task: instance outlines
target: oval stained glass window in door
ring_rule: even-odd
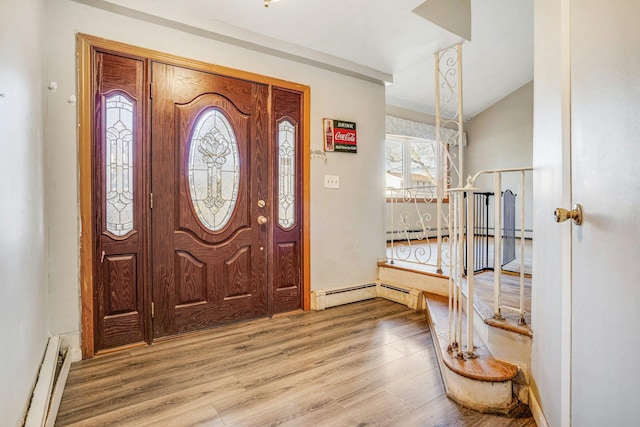
[[[296,154],[295,150],[296,136],[296,127],[289,120],[285,119],[278,124],[278,165],[279,171],[278,184],[278,202],[279,206],[278,215],[278,222],[281,227],[285,228],[290,228],[295,225],[295,176],[296,166],[295,162]]]
[[[134,185],[133,180],[133,151],[134,137],[133,133],[134,105],[132,100],[120,93],[116,93],[105,98],[106,110],[105,118],[106,122],[105,130],[105,162],[106,230],[116,236],[124,236],[133,230],[134,207],[133,200]]]
[[[216,109],[208,109],[196,121],[189,144],[188,175],[190,195],[196,214],[203,225],[211,231],[218,231],[224,228],[229,221],[236,205],[239,186],[240,170],[238,145],[232,126],[224,115]]]

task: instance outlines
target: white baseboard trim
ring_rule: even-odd
[[[24,427],[53,427],[55,422],[70,368],[74,358],[81,359],[81,352],[79,348],[71,348],[65,337],[59,336],[50,337],[44,355],[36,381],[24,423]],[[64,354],[62,364],[58,372],[58,362],[62,350]]]
[[[538,427],[549,427],[549,426],[542,410],[536,396],[530,388],[529,393],[529,407],[536,423]]]
[[[67,349],[60,372],[57,377],[51,398],[51,402],[49,406],[45,427],[54,427],[67,379],[72,361],[71,351]]]
[[[55,375],[61,340],[59,336],[54,336],[49,339],[42,363],[39,372],[24,426],[27,427],[41,427],[45,425],[52,391],[55,381]]]

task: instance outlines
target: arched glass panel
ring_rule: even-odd
[[[188,176],[191,199],[197,216],[205,227],[212,231],[221,230],[228,222],[234,210],[238,195],[240,172],[239,151],[235,134],[228,120],[219,110],[210,109],[201,115],[195,124],[190,143],[188,163]]]
[[[296,155],[296,133],[297,129],[290,121],[285,119],[279,123],[278,130],[278,167],[279,174],[278,197],[279,208],[278,223],[285,228],[291,228],[295,223],[295,198],[296,192],[295,187],[296,165],[295,161]]]
[[[117,236],[123,236],[133,230],[134,207],[133,200],[134,185],[133,178],[133,151],[134,137],[133,133],[134,121],[134,105],[132,100],[122,94],[114,94],[106,98],[106,124],[105,128],[106,154],[105,160],[106,168],[106,230]]]

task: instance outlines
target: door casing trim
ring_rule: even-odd
[[[94,232],[92,226],[92,162],[91,155],[92,133],[92,69],[92,49],[98,48],[146,58],[150,60],[251,81],[301,92],[303,96],[303,109],[302,116],[304,124],[303,130],[302,157],[303,161],[302,182],[303,193],[302,208],[303,212],[302,245],[303,310],[310,310],[310,138],[310,86],[299,84],[254,73],[181,57],[85,34],[77,33],[78,95],[78,150],[79,172],[80,243],[81,345],[83,360],[95,356],[94,337],[94,282],[93,274],[95,263],[93,252]]]

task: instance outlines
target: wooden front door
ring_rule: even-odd
[[[102,40],[92,40],[104,46],[87,46],[82,36],[81,62],[92,66],[82,69],[82,95],[83,129],[91,128],[89,136],[81,137],[81,203],[83,222],[82,245],[83,357],[90,357],[102,350],[137,343],[152,343],[154,339],[308,307],[304,289],[305,265],[303,259],[305,228],[304,219],[309,217],[303,202],[304,176],[308,176],[308,165],[302,156],[308,116],[305,99],[308,88],[259,76],[251,82],[247,73],[228,70],[230,75],[221,75],[221,68],[177,59],[167,64],[168,56]]]
[[[269,223],[269,213],[265,203],[269,198],[267,86],[260,84],[153,62],[152,69],[152,224],[152,268],[154,315],[154,337],[167,336],[220,324],[267,315],[267,274],[266,267]]]

